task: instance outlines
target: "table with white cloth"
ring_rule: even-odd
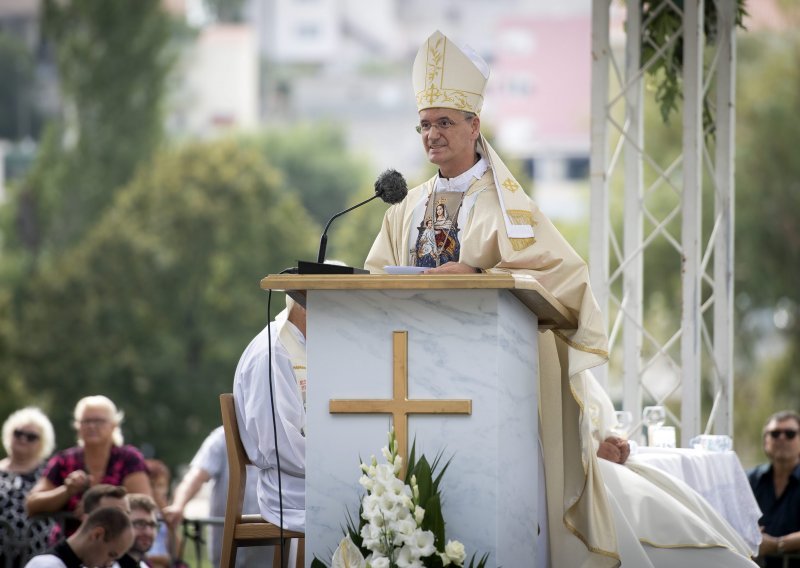
[[[715,452],[678,448],[639,447],[630,460],[656,468],[681,480],[700,494],[741,536],[752,549],[757,550],[761,537],[758,526],[758,521],[762,514],[753,494],[745,472],[735,451]]]

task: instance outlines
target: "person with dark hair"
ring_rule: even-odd
[[[762,432],[764,452],[770,461],[754,468],[748,472],[749,481],[757,502],[763,513],[759,523],[763,536],[759,551],[759,558],[762,559],[766,568],[785,568],[783,554],[800,552],[800,435],[800,414],[793,411],[784,410],[776,413],[769,417]],[[800,568],[800,559],[788,559],[788,568]]]
[[[92,487],[85,492],[79,504],[76,508],[76,512],[82,521],[86,519],[90,513],[97,509],[107,507],[115,507],[128,513],[129,511],[129,506],[126,498],[127,492],[125,488],[108,484],[99,484]]]
[[[149,568],[149,564],[145,560],[146,555],[154,543],[159,524],[157,518],[158,506],[150,496],[141,494],[129,494],[127,498],[130,509],[130,517],[134,532],[134,540],[130,548],[119,560],[119,568]]]
[[[55,547],[51,552],[35,556],[26,564],[26,568],[69,568],[98,567],[109,568],[130,548],[134,538],[131,521],[127,513],[115,507],[103,507],[92,512],[80,526],[78,530],[65,541]]]

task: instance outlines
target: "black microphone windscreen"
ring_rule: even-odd
[[[402,174],[395,170],[389,169],[380,174],[375,183],[375,194],[381,198],[385,202],[391,204],[395,204],[400,202],[404,199],[408,192],[407,184]]]

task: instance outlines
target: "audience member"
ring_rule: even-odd
[[[224,517],[227,501],[228,480],[229,476],[224,430],[221,425],[207,436],[191,463],[190,468],[175,490],[172,504],[164,508],[164,518],[171,526],[175,526],[181,522],[186,505],[199,491],[206,482],[213,480],[210,499],[209,516],[218,518]],[[270,565],[272,556],[271,547],[249,547],[238,550],[236,564],[238,568]],[[259,514],[259,510],[256,489],[257,482],[256,468],[248,466],[243,512],[247,514]],[[211,525],[210,537],[208,541],[208,551],[212,566],[220,566],[222,534],[223,528],[221,524]]]
[[[99,567],[108,568],[131,547],[134,538],[131,521],[128,514],[115,507],[105,507],[93,511],[81,525],[78,530],[65,541],[57,545],[51,552],[35,556],[26,564],[26,568],[70,568]]]
[[[764,451],[769,461],[754,468],[748,472],[749,481],[757,502],[763,514],[759,522],[763,536],[759,551],[759,557],[767,568],[800,568],[800,559],[789,559],[786,565],[781,557],[786,553],[800,553],[800,436],[800,415],[792,411],[782,411],[774,414],[768,419],[762,433]]]
[[[135,538],[129,550],[119,560],[119,568],[149,568],[149,563],[145,561],[145,557],[154,543],[158,528],[157,512],[158,508],[156,503],[150,496],[141,494],[129,494],[127,499],[130,507],[130,516]]]
[[[26,507],[29,514],[33,514],[60,511],[74,511],[84,492],[93,485],[100,483],[122,486],[130,493],[152,494],[143,457],[137,449],[131,446],[124,446],[120,426],[123,416],[112,401],[103,395],[85,397],[78,402],[74,411],[74,425],[78,434],[78,446],[61,451],[50,459],[43,475],[33,487],[27,498]],[[76,528],[76,521],[66,524],[67,536]]]
[[[154,500],[158,507],[157,511],[157,517],[159,521],[158,530],[155,540],[147,555],[147,563],[156,568],[169,568],[177,557],[177,539],[175,530],[164,521],[163,511],[169,504],[170,474],[169,469],[163,461],[155,459],[146,459],[146,463]]]
[[[39,408],[27,407],[12,413],[5,421],[2,428],[2,440],[7,456],[0,461],[0,566],[15,568],[22,565],[29,557],[40,553],[47,549],[47,538],[54,524],[51,519],[29,519],[25,509],[26,496],[44,471],[44,461],[53,451],[55,441],[53,427],[46,415]]]
[[[85,521],[89,514],[100,508],[113,507],[117,508],[127,513],[130,513],[130,509],[127,499],[127,492],[124,487],[107,484],[99,484],[92,487],[85,492],[79,504],[76,508],[75,513],[81,522]]]

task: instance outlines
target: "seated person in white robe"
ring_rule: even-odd
[[[305,342],[306,310],[286,296],[287,308],[256,336],[242,354],[236,370],[233,392],[241,439],[248,457],[259,470],[257,492],[260,512],[263,517],[276,525],[280,525],[277,455],[279,451],[281,471],[281,484],[283,496],[283,525],[288,530],[305,531],[305,429],[306,357]],[[277,452],[275,436],[273,432],[272,407],[270,393],[270,362],[272,369],[273,390],[277,430]]]
[[[614,407],[609,397],[590,372],[585,372],[593,438],[598,452],[600,469],[612,508],[622,566],[653,567],[701,566],[705,568],[756,567],[749,557],[754,553],[739,535],[708,503],[705,499],[683,482],[661,471],[627,458],[631,449],[627,442],[610,434],[614,421]]]

